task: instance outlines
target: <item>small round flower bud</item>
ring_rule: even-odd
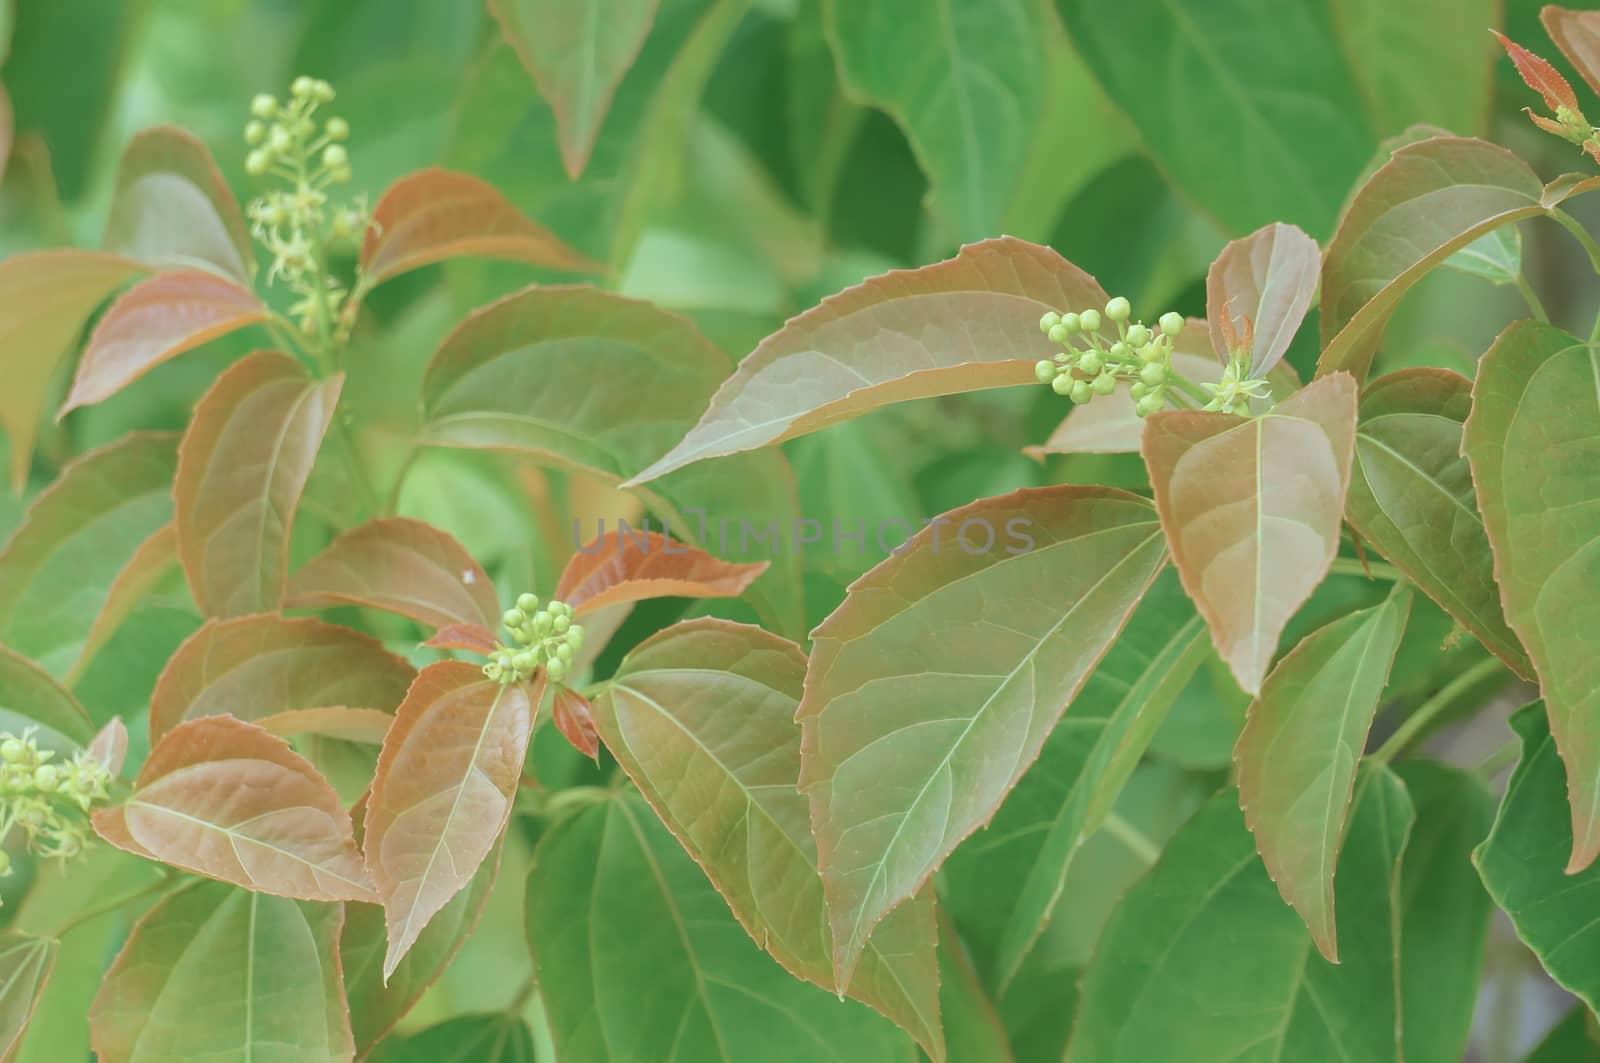
[[[525,614],[531,614],[537,611],[540,603],[538,597],[534,594],[525,592],[519,595],[516,602],[516,608],[520,610]]]
[[[1060,345],[1066,344],[1071,334],[1069,329],[1063,324],[1058,324],[1048,331],[1048,337],[1051,342]]]
[[[530,673],[537,667],[538,662],[536,653],[526,650],[516,654],[512,660],[512,666],[517,672],[525,674]]]
[[[327,120],[325,127],[326,134],[331,140],[338,141],[345,140],[349,135],[350,129],[347,121],[339,117],[334,117]]]
[[[513,608],[504,613],[502,619],[504,625],[510,629],[515,629],[524,625],[527,620],[526,614],[519,608]]]
[[[13,737],[0,742],[0,758],[9,763],[14,763],[23,759],[28,751],[23,742]]]
[[[1168,372],[1164,364],[1158,362],[1145,365],[1140,371],[1140,379],[1146,384],[1152,387],[1158,387],[1167,380]]]
[[[1159,320],[1160,330],[1169,337],[1176,337],[1182,332],[1184,325],[1184,318],[1176,312],[1170,311],[1163,314]]]
[[[1071,393],[1075,381],[1070,373],[1062,373],[1053,380],[1051,384],[1052,389],[1056,394],[1066,396]]]
[[[1161,410],[1165,404],[1163,399],[1158,393],[1151,393],[1138,400],[1136,407],[1136,411],[1139,416],[1145,417]]]
[[[1138,348],[1148,343],[1151,338],[1151,331],[1144,324],[1136,324],[1129,327],[1126,340],[1131,347]]]
[[[1071,333],[1078,331],[1081,327],[1081,320],[1078,314],[1069,312],[1061,317],[1060,323]]]
[[[532,630],[535,637],[544,637],[550,633],[553,622],[553,618],[549,612],[542,612],[533,617],[531,624]]]
[[[270,151],[281,154],[291,149],[293,144],[293,139],[291,133],[281,125],[274,125],[271,129],[267,143],[267,147]]]
[[[348,152],[343,146],[336,144],[330,144],[323,150],[322,157],[323,164],[332,169],[337,169],[348,165]]]
[[[252,176],[260,176],[265,174],[270,164],[269,156],[264,150],[257,148],[249,153],[246,159],[245,167],[248,174]]]
[[[1140,348],[1138,352],[1140,359],[1148,363],[1156,363],[1164,361],[1165,357],[1164,345],[1157,343],[1149,343]]]
[[[570,664],[573,656],[573,648],[568,644],[564,643],[557,646],[554,651],[554,659],[565,664]]]
[[[562,614],[557,616],[553,619],[552,626],[553,631],[557,634],[563,634],[567,632],[571,625],[570,617],[566,614]]]
[[[1088,332],[1095,332],[1101,327],[1101,314],[1092,308],[1083,312],[1079,316],[1079,322],[1082,328]]]
[[[46,764],[38,767],[34,774],[34,784],[39,790],[47,793],[55,791],[59,785],[61,780],[59,769],[53,765]]]
[[[278,104],[275,98],[269,94],[262,93],[253,97],[250,108],[252,114],[259,118],[265,119],[273,117],[278,112]]]
[[[1040,332],[1047,334],[1057,325],[1061,322],[1061,315],[1053,311],[1044,314],[1040,320]]]
[[[1130,388],[1130,395],[1136,401],[1142,398],[1149,393],[1149,387],[1141,382],[1135,381]]]
[[[245,140],[248,145],[253,146],[261,144],[266,134],[266,128],[263,122],[256,120],[252,120],[245,126]]]
[[[1119,340],[1110,345],[1109,352],[1114,359],[1119,360],[1126,360],[1131,354],[1130,348],[1126,342]]]
[[[316,83],[311,77],[303,75],[296,78],[291,85],[291,91],[295,97],[310,98],[315,92]]]
[[[335,97],[335,93],[333,87],[327,81],[318,79],[314,83],[313,94],[319,103],[327,103],[332,102]]]
[[[573,626],[568,631],[566,637],[566,645],[570,646],[574,651],[581,650],[584,644],[584,629],[580,626]]]
[[[557,659],[549,662],[547,666],[548,675],[551,680],[558,682],[565,678],[569,667],[566,663]]]
[[[1077,380],[1073,384],[1069,394],[1072,402],[1080,405],[1088,403],[1092,398],[1094,393],[1091,384],[1085,380]]]
[[[1118,296],[1111,299],[1105,306],[1105,316],[1113,322],[1124,322],[1131,316],[1131,305],[1125,297]]]
[[[1056,369],[1056,365],[1052,360],[1046,359],[1042,359],[1036,362],[1035,368],[1036,376],[1040,382],[1047,383],[1054,379]]]
[[[1091,351],[1082,355],[1077,362],[1077,368],[1082,372],[1091,376],[1099,373],[1103,365],[1103,360],[1097,352]]]
[[[1103,396],[1112,394],[1116,386],[1116,377],[1111,373],[1107,372],[1096,377],[1093,381],[1091,386],[1095,393]]]

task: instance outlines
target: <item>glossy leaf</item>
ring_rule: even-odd
[[[0,931],[0,1058],[8,1061],[12,1059],[52,971],[58,949],[58,941],[33,937],[15,930]]]
[[[1166,569],[1154,582],[1125,627],[1049,735],[1037,761],[1027,770],[987,827],[957,848],[943,867],[943,903],[961,925],[995,945],[987,973],[991,984],[1008,994],[1062,897],[1068,874],[1089,838],[1099,829],[1173,704],[1211,651],[1205,627],[1182,590],[1175,573]]]
[[[831,297],[764,340],[717,392],[697,426],[674,448],[634,478],[635,483],[651,480],[697,460],[773,444],[897,401],[1036,381],[1032,364],[1056,350],[1037,328],[1044,311],[1101,306],[1107,298],[1094,279],[1049,249],[1006,237],[966,246],[955,258],[921,269],[886,273]]]
[[[800,786],[809,796],[834,941],[835,978],[846,985],[871,931],[886,914],[916,893],[957,843],[985,823],[1039,752],[1047,736],[1167,558],[1158,522],[1148,502],[1104,487],[1057,487],[1015,492],[949,512],[913,538],[906,550],[877,566],[853,584],[843,604],[812,633],[813,647],[798,715],[803,735]],[[976,551],[975,527],[993,533],[987,551]]]
[[[94,1049],[104,1063],[164,1063],[177,1058],[346,1063],[354,1056],[340,975],[338,939],[344,912],[340,906],[308,903],[239,890],[221,883],[197,883],[169,897],[141,919],[111,967],[88,1015]]]
[[[1321,323],[1323,350],[1318,363],[1318,375],[1345,369],[1363,380],[1389,318],[1403,295],[1434,267],[1495,228],[1542,213],[1544,188],[1530,167],[1511,151],[1484,141],[1441,136],[1402,147],[1364,185],[1351,202],[1326,252],[1322,276]]]
[[[489,7],[502,32],[549,103],[559,126],[562,158],[569,176],[577,180],[586,166],[618,85],[638,55],[654,21],[658,0],[500,0],[491,0]]]
[[[242,212],[202,140],[175,126],[156,126],[134,135],[123,152],[104,240],[105,249],[158,266],[198,267],[216,272],[248,288],[255,270],[254,250]]]
[[[1101,936],[1092,962],[1081,983],[1078,1016],[1066,1058],[1071,1063],[1139,1063],[1159,1059],[1353,1059],[1399,1063],[1402,1015],[1397,997],[1399,929],[1394,885],[1414,812],[1403,788],[1390,772],[1378,767],[1359,780],[1349,835],[1338,869],[1339,922],[1346,928],[1340,965],[1329,964],[1318,955],[1302,921],[1284,905],[1256,855],[1231,787],[1218,792],[1168,843],[1158,863],[1128,891]],[[1226,977],[1219,976],[1218,959],[1226,957]]]
[[[478,665],[443,661],[425,668],[411,687],[384,742],[368,802],[364,847],[369,871],[383,901],[389,936],[383,971],[387,980],[431,918],[470,882],[507,824],[531,733],[533,712],[543,693],[543,673],[533,686],[487,681]]]
[[[580,694],[565,687],[558,686],[552,699],[552,721],[563,736],[581,753],[593,760],[598,761],[599,737],[594,726],[592,704]]]
[[[331,706],[330,707],[295,709],[264,716],[253,722],[270,734],[283,738],[313,736],[379,746],[395,718],[390,713],[374,709]]]
[[[1574,841],[1569,872],[1587,867],[1600,851],[1600,739],[1590,722],[1600,705],[1600,602],[1592,592],[1600,583],[1600,353],[1559,329],[1524,320],[1507,329],[1480,362],[1471,412],[1465,423],[1463,449],[1469,458],[1488,537],[1494,548],[1495,571],[1508,621],[1535,666],[1556,741],[1568,770]]]
[[[765,563],[739,564],[722,561],[697,548],[687,546],[657,532],[628,533],[617,528],[608,539],[604,534],[579,548],[566,565],[553,596],[571,606],[578,615],[615,605],[660,597],[687,597],[701,599],[739,596],[769,566]]]
[[[1207,317],[1213,350],[1225,363],[1235,350],[1250,351],[1250,377],[1261,378],[1282,359],[1310,307],[1318,282],[1320,251],[1315,241],[1294,226],[1276,222],[1224,247],[1208,271],[1206,282]],[[1246,346],[1246,337],[1253,337],[1253,342]]]
[[[791,973],[830,990],[835,987],[832,940],[806,799],[795,786],[801,771],[800,730],[795,721],[807,664],[797,646],[760,629],[713,619],[698,619],[662,631],[631,651],[594,702],[594,723],[608,747],[660,817],[709,876],[748,933]],[[932,893],[925,891],[889,917],[873,934],[848,993],[894,1020],[939,1060],[945,1055],[939,1008]]]
[[[1346,517],[1362,536],[1494,653],[1525,678],[1533,676],[1532,665],[1506,622],[1493,572],[1494,559],[1478,508],[1471,471],[1461,451],[1462,425],[1471,409],[1471,381],[1449,370],[1420,368],[1391,373],[1371,383],[1362,395]]]
[[[563,820],[540,843],[528,881],[525,925],[557,1058],[612,1063],[657,1057],[665,1044],[675,1047],[677,1058],[714,1063],[740,1063],[752,1059],[800,1063],[829,1058],[908,1063],[918,1057],[910,1040],[872,1011],[791,977],[752,942],[694,862],[640,800],[624,794]]]
[[[1541,7],[1539,14],[1540,20],[1561,51],[1594,92],[1600,93],[1600,13],[1567,9],[1551,4]]]
[[[416,673],[405,660],[387,651],[377,640],[351,629],[308,618],[286,619],[271,614],[208,623],[178,647],[166,664],[151,696],[149,733],[153,742],[184,721],[225,713],[250,722],[287,711],[345,705],[390,708],[399,705]]]
[[[117,288],[143,271],[140,265],[120,255],[65,249],[10,256],[0,266],[0,360],[7,366],[5,387],[0,390],[0,422],[9,436],[11,487],[16,492],[26,480],[37,430],[47,399],[50,382],[61,360],[75,342],[89,314]]]
[[[36,660],[56,675],[65,675],[89,653],[101,612],[118,610],[122,572],[142,554],[141,542],[171,521],[171,487],[177,462],[176,436],[164,433],[134,433],[76,459],[32,502],[22,523],[0,551],[0,642]]]
[[[359,261],[363,285],[374,285],[402,273],[446,259],[464,256],[481,256],[576,272],[593,271],[596,267],[541,226],[525,217],[493,186],[468,174],[431,168],[401,178],[389,187],[373,208],[372,221],[362,246]]]
[[[290,356],[266,351],[253,354],[229,367],[200,400],[182,442],[174,487],[179,556],[195,600],[207,616],[230,617],[276,610],[282,602],[288,563],[287,548],[293,517],[338,400],[343,375],[317,382]]]
[[[429,627],[476,624],[494,628],[499,625],[500,611],[494,584],[465,548],[447,533],[415,519],[395,517],[374,520],[343,534],[291,577],[284,604],[290,608],[327,608],[339,605],[366,605],[409,617]]]
[[[903,129],[931,183],[930,208],[957,240],[970,241],[996,236],[1013,197],[1044,111],[1048,82],[1048,20],[1042,6],[1022,0],[936,0],[932,5],[916,0],[857,0],[825,4],[826,30],[844,87],[852,94],[887,111]]]
[[[31,727],[37,729],[36,737],[40,747],[64,753],[86,746],[94,738],[94,726],[88,715],[68,691],[36,664],[0,644],[0,729],[18,736]]]
[[[204,271],[186,270],[158,274],[135,285],[111,304],[90,335],[71,390],[58,417],[75,408],[104,401],[160,363],[238,329],[268,321],[270,310],[246,287]]]
[[[157,742],[141,769],[126,802],[94,812],[94,830],[107,841],[130,852],[255,891],[311,901],[370,900],[374,895],[354,839],[349,816],[331,785],[285,742],[256,726],[228,716],[213,716],[180,724]]]
[[[1320,952],[1332,963],[1339,962],[1335,923],[1334,879],[1359,765],[1410,612],[1411,596],[1405,589],[1373,608],[1355,611],[1314,631],[1294,647],[1267,677],[1248,714],[1234,754],[1241,807],[1268,872],[1284,898],[1305,921]]]
[[[1408,759],[1394,765],[1417,812],[1403,860],[1400,886],[1401,982],[1404,1049],[1407,1060],[1451,1060],[1465,1058],[1485,959],[1485,947],[1493,905],[1479,880],[1470,872],[1472,849],[1488,835],[1494,815],[1494,800],[1477,777],[1437,761]]]
[[[1356,387],[1348,373],[1318,380],[1263,416],[1247,419],[1219,413],[1169,411],[1147,417],[1142,448],[1162,523],[1185,588],[1209,624],[1217,649],[1247,693],[1258,693],[1285,624],[1321,581],[1336,553],[1351,461],[1356,415]]]
[[[373,1063],[536,1063],[537,1057],[533,1036],[524,1019],[516,1013],[493,1012],[459,1015],[417,1032],[386,1039],[368,1059]]]

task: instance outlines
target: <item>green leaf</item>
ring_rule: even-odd
[[[1232,232],[1245,233],[1271,221],[1291,222],[1321,238],[1330,230],[1343,193],[1372,152],[1377,139],[1365,117],[1355,80],[1339,48],[1294,43],[1331,40],[1334,28],[1327,5],[1255,0],[1232,0],[1223,7],[1203,10],[1169,0],[1130,0],[1119,4],[1094,0],[1056,0],[1072,39],[1110,97],[1129,112],[1148,150],[1177,185]]]
[[[36,434],[56,368],[78,336],[88,315],[121,285],[143,271],[137,263],[117,255],[79,250],[53,250],[12,256],[0,263],[0,359],[6,366],[6,386],[0,390],[0,423],[9,435],[12,489],[19,490],[25,481],[30,466]]]
[[[945,904],[960,923],[996,943],[990,983],[1008,991],[1062,895],[1067,874],[1086,841],[1099,827],[1177,697],[1210,650],[1205,627],[1184,594],[1175,573],[1165,570],[1154,582],[1123,630],[1049,735],[1040,754],[984,831],[958,847],[944,866]]]
[[[1380,0],[1343,0],[1331,6],[1338,41],[1350,59],[1358,85],[1379,136],[1389,136],[1414,123],[1431,123],[1462,135],[1487,132],[1492,96],[1494,47],[1483,30],[1499,25],[1500,5],[1493,0],[1421,0],[1401,6]]]
[[[1463,448],[1471,463],[1507,620],[1532,659],[1548,709],[1550,724],[1568,771],[1574,841],[1569,871],[1586,868],[1600,851],[1600,746],[1590,722],[1600,705],[1596,666],[1600,658],[1600,601],[1592,592],[1600,583],[1600,353],[1558,329],[1525,320],[1506,330],[1480,362],[1471,415],[1466,419]]]
[[[861,1004],[837,1001],[831,994],[793,978],[752,943],[700,870],[637,797],[619,795],[561,822],[542,840],[527,882],[526,929],[558,1058],[603,1062],[656,1058],[667,1044],[679,1058],[710,1063],[739,1063],[753,1059],[783,1063],[804,1063],[831,1058],[910,1062],[917,1056],[909,1039]]]
[[[373,900],[374,895],[353,836],[349,816],[329,782],[283,741],[258,727],[229,716],[212,716],[180,724],[161,738],[145,762],[126,802],[94,811],[93,825],[100,837],[126,851],[252,890],[309,901]]]
[[[112,303],[95,327],[80,360],[72,389],[58,415],[107,399],[162,362],[235,330],[268,321],[270,312],[249,288],[204,271],[184,270],[159,274],[134,286]]]
[[[94,726],[89,716],[68,691],[39,666],[0,644],[0,729],[19,736],[29,728],[37,728],[39,747],[65,754],[84,747],[94,738]]]
[[[1081,984],[1078,1017],[1067,1055],[1068,1063],[1140,1063],[1160,1059],[1400,1060],[1401,1013],[1397,996],[1399,929],[1394,886],[1413,813],[1404,788],[1381,766],[1363,774],[1338,875],[1340,922],[1346,927],[1339,966],[1323,961],[1300,919],[1283,904],[1257,856],[1231,787],[1219,791],[1169,842],[1156,866],[1127,892],[1103,934]]]
[[[36,938],[14,930],[0,931],[0,1058],[11,1059],[32,1016],[52,971],[59,943],[53,940]]]
[[[1525,1059],[1522,1063],[1595,1063],[1600,1060],[1600,1044],[1592,1034],[1593,1012],[1581,1003],[1570,1008],[1567,1014]]]
[[[147,598],[169,582],[181,587],[182,577],[178,560],[175,523],[168,521],[137,546],[132,556],[110,583],[102,606],[87,634],[81,651],[64,678],[67,684],[75,686],[96,658]]]
[[[364,847],[368,869],[383,901],[389,935],[383,975],[388,979],[429,921],[451,898],[470,884],[508,822],[532,730],[532,716],[545,690],[542,671],[532,684],[503,684],[485,679],[479,666],[448,660],[425,667],[411,687],[384,742],[368,799]]]
[[[887,111],[903,129],[932,185],[930,207],[954,239],[966,242],[998,235],[1043,113],[1049,80],[1046,47],[1050,26],[1042,5],[1024,0],[933,0],[830,0],[824,6],[826,30],[847,92]]]
[[[1252,418],[1197,411],[1168,411],[1146,418],[1142,448],[1163,526],[1185,588],[1209,624],[1216,647],[1246,693],[1258,693],[1285,625],[1322,579],[1336,554],[1349,475],[1356,417],[1356,386],[1347,373],[1314,382],[1264,415]]]
[[[843,605],[816,629],[798,718],[803,728],[801,787],[808,794],[834,938],[836,983],[846,985],[872,930],[884,916],[913,895],[961,840],[987,821],[1039,752],[1052,728],[1165,562],[1165,547],[1155,515],[1146,501],[1116,490],[1071,486],[1019,491],[948,512],[916,536],[908,547],[855,582]]]
[[[410,1035],[386,1039],[368,1059],[373,1063],[536,1063],[534,1037],[521,1015],[502,1013],[483,1013],[458,1016]]]
[[[195,601],[208,617],[233,617],[276,610],[282,602],[288,563],[288,541],[295,510],[334,412],[343,380],[341,373],[318,383],[289,355],[264,350],[248,356],[226,370],[200,400],[181,444],[174,488],[179,555]]]
[[[1435,267],[1492,230],[1544,212],[1545,189],[1529,166],[1509,150],[1481,140],[1440,137],[1402,146],[1367,181],[1351,201],[1326,252],[1322,276],[1321,319],[1322,350],[1317,374],[1346,370],[1364,380],[1384,328],[1403,295]]]
[[[549,103],[559,126],[562,158],[569,176],[576,180],[586,167],[617,86],[637,57],[654,22],[658,0],[582,0],[577,4],[562,0],[491,0],[489,8],[507,39]]]
[[[111,600],[122,571],[138,553],[142,542],[170,521],[172,513],[171,487],[177,462],[176,436],[164,433],[134,433],[70,462],[56,481],[34,499],[22,523],[0,551],[0,642],[34,659],[57,676],[67,675],[85,656],[96,619]]]
[[[1496,285],[1514,284],[1522,276],[1522,241],[1519,228],[1510,226],[1489,231],[1446,259],[1444,265],[1457,271],[1482,278]]]
[[[1404,1053],[1409,1060],[1452,1060],[1464,1058],[1478,995],[1492,905],[1478,878],[1470,872],[1472,849],[1489,834],[1495,802],[1483,784],[1470,774],[1432,760],[1405,760],[1394,765],[1416,809],[1416,819],[1403,858],[1400,887],[1401,983]]]
[[[225,713],[249,722],[295,710],[340,706],[392,709],[400,704],[417,673],[405,660],[385,650],[376,639],[344,627],[312,619],[261,615],[207,623],[182,644],[167,662],[151,696],[149,734],[153,742],[184,721]]]
[[[1225,246],[1206,273],[1206,299],[1209,331],[1214,352],[1226,363],[1236,350],[1249,356],[1249,377],[1262,378],[1284,357],[1310,306],[1317,285],[1321,254],[1316,242],[1295,226],[1276,222]]]
[[[1506,622],[1493,572],[1494,559],[1479,511],[1470,469],[1462,451],[1462,425],[1471,409],[1471,382],[1449,370],[1418,368],[1391,373],[1369,384],[1361,398],[1346,517],[1360,534],[1502,660],[1524,677],[1532,677],[1532,665]]]
[[[754,627],[699,618],[664,630],[632,650],[593,702],[593,719],[599,735],[660,817],[710,877],[748,933],[791,973],[830,990],[834,989],[832,940],[806,800],[796,786],[801,770],[800,727],[795,723],[807,662],[797,646]],[[932,894],[927,891],[901,908],[872,935],[860,971],[848,986],[851,995],[886,1015],[913,1036],[936,1059],[944,1059]]]
[[[945,1039],[951,1060],[980,1060],[990,1063],[1014,1063],[1014,1057],[1003,1025],[994,1005],[987,996],[955,927],[948,918],[941,915],[938,932],[939,989]]]
[[[705,458],[767,446],[864,413],[888,403],[985,388],[1036,382],[1032,364],[1056,350],[1037,328],[1043,311],[1099,306],[1107,300],[1096,281],[1049,249],[1004,237],[964,247],[957,257],[916,270],[886,273],[838,294],[796,318],[763,342],[721,387],[697,426],[670,451],[631,480],[638,484]]]
[[[354,1055],[344,995],[339,979],[337,943],[343,912],[339,906],[295,901],[208,882],[193,885],[168,898],[141,919],[111,967],[89,1013],[92,1042],[100,1059],[120,1063],[166,1063],[174,1059],[207,1059],[262,1063],[347,1063]]]
[[[1593,962],[1596,947],[1600,947],[1600,928],[1593,916],[1600,899],[1600,868],[1591,865],[1576,871],[1569,870],[1568,859],[1572,846],[1567,787],[1562,757],[1550,726],[1545,703],[1535,702],[1517,711],[1510,724],[1522,742],[1522,755],[1509,781],[1491,832],[1471,857],[1492,900],[1506,913],[1517,933],[1556,982],[1594,1009],[1600,1001],[1600,967]]]
[[[124,148],[104,239],[104,249],[157,266],[199,267],[219,274],[248,289],[256,268],[253,245],[241,210],[202,140],[176,126],[159,126],[137,133]]]
[[[1332,963],[1339,963],[1335,924],[1334,879],[1360,760],[1412,607],[1408,588],[1372,608],[1353,612],[1304,637],[1272,670],[1252,706],[1235,750],[1241,807],[1267,869],[1286,901],[1301,914],[1320,951]]]

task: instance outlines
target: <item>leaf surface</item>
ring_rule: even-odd
[[[1320,582],[1336,554],[1350,467],[1356,416],[1356,386],[1348,373],[1316,381],[1262,416],[1249,419],[1198,411],[1168,411],[1147,417],[1142,447],[1158,510],[1184,586],[1209,625],[1217,649],[1247,693],[1258,693],[1285,624]]]
[[[1338,40],[1349,57],[1357,83],[1379,136],[1390,136],[1415,123],[1430,123],[1461,134],[1480,134],[1487,131],[1493,94],[1493,65],[1496,49],[1483,30],[1499,24],[1502,9],[1496,0],[1418,0],[1403,6],[1379,0],[1340,0],[1331,7]]]
[[[94,725],[86,712],[66,689],[35,663],[0,644],[0,729],[19,736],[29,728],[37,728],[36,737],[41,748],[67,753],[86,746],[94,737]]]
[[[233,617],[276,610],[282,603],[288,563],[287,548],[294,514],[335,409],[343,379],[341,374],[315,382],[291,356],[263,350],[232,365],[200,399],[180,447],[174,492],[179,556],[196,603],[208,617]]]
[[[55,940],[33,937],[15,930],[0,931],[0,1059],[9,1061],[13,1058],[52,971],[59,945]]]
[[[97,323],[81,357],[71,391],[58,417],[76,408],[104,401],[162,362],[233,331],[268,320],[270,312],[248,287],[201,270],[183,270],[157,274],[134,286],[114,301]]]
[[[1561,51],[1594,92],[1600,93],[1600,13],[1567,9],[1550,3],[1539,10],[1540,20]]]
[[[264,716],[254,722],[262,729],[278,737],[314,736],[380,746],[395,718],[391,713],[374,709],[330,706],[319,708],[293,709]]]
[[[625,603],[660,597],[689,597],[703,599],[738,596],[769,566],[765,563],[737,564],[723,561],[697,548],[687,546],[657,532],[626,533],[618,528],[608,540],[603,534],[577,550],[563,571],[553,597],[572,606],[577,615]]]
[[[986,822],[1040,751],[1046,737],[1167,559],[1153,507],[1135,496],[1104,488],[1055,487],[1022,490],[948,512],[912,539],[908,548],[877,566],[852,585],[844,603],[812,633],[813,647],[797,718],[803,727],[800,788],[808,794],[831,922],[837,983],[846,985],[872,930],[885,915],[916,893],[957,843]],[[977,552],[975,528],[994,533],[987,550]]]
[[[535,1063],[538,1058],[533,1034],[520,1014],[499,1012],[458,1015],[420,1031],[386,1039],[368,1059],[373,1063]]]
[[[1600,583],[1600,352],[1551,326],[1523,320],[1505,331],[1480,361],[1471,412],[1465,423],[1463,448],[1470,462],[1507,620],[1533,662],[1544,695],[1552,731],[1568,770],[1574,841],[1569,871],[1586,868],[1600,851],[1600,739],[1593,722],[1600,705],[1600,600],[1593,592]]]
[[[598,761],[599,737],[594,725],[592,704],[580,694],[566,687],[557,686],[552,701],[552,721],[560,732],[576,750],[593,760]]]
[[[1282,359],[1310,307],[1317,285],[1321,259],[1317,243],[1296,226],[1276,222],[1225,246],[1210,267],[1206,281],[1207,317],[1213,350],[1225,362],[1246,336],[1253,336],[1249,376],[1260,379]]]
[[[110,583],[101,609],[90,628],[76,660],[66,674],[65,681],[73,685],[121,627],[148,596],[170,580],[181,580],[175,524],[169,520],[137,546],[132,556]]]

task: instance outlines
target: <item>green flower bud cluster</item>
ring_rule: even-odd
[[[552,601],[541,609],[539,598],[529,592],[518,596],[516,606],[504,614],[503,622],[515,642],[514,647],[498,643],[483,671],[488,678],[503,683],[527,681],[541,665],[551,680],[559,682],[569,674],[576,654],[584,644],[584,629],[572,622],[573,609],[563,602]]]
[[[1170,312],[1161,316],[1155,329],[1131,320],[1131,307],[1128,299],[1118,296],[1108,301],[1104,308],[1064,313],[1048,312],[1041,318],[1040,328],[1052,342],[1065,348],[1062,352],[1036,363],[1036,377],[1055,391],[1080,405],[1115,391],[1118,380],[1131,381],[1130,391],[1140,417],[1161,409],[1166,405],[1166,390],[1172,376],[1171,359],[1174,338],[1183,330],[1183,316]],[[1102,331],[1108,324],[1116,330],[1115,340]]]
[[[345,119],[331,116],[319,124],[315,115],[319,107],[334,100],[334,90],[327,82],[303,76],[294,80],[287,103],[267,94],[257,95],[251,103],[252,119],[245,127],[245,141],[252,147],[245,164],[251,176],[276,176],[288,187],[270,191],[247,206],[253,234],[273,256],[268,283],[280,279],[302,298],[288,310],[308,336],[317,336],[325,329],[348,326],[338,312],[349,292],[327,272],[327,246],[361,239],[371,223],[364,196],[338,207],[330,204],[327,188],[352,179],[348,150],[343,144],[351,132]]]
[[[1249,378],[1249,366],[1238,358],[1230,359],[1218,384],[1204,383],[1200,386],[1213,396],[1202,409],[1224,412],[1240,416],[1251,416],[1250,403],[1252,399],[1267,398],[1271,392],[1267,380]]]
[[[54,751],[39,748],[31,728],[20,736],[0,731],[0,838],[8,837],[14,827],[23,831],[30,849],[40,855],[65,860],[81,854],[91,836],[86,813],[109,800],[110,771],[92,755],[81,751],[68,760],[56,761]],[[10,857],[0,849],[0,875],[10,874]]]

